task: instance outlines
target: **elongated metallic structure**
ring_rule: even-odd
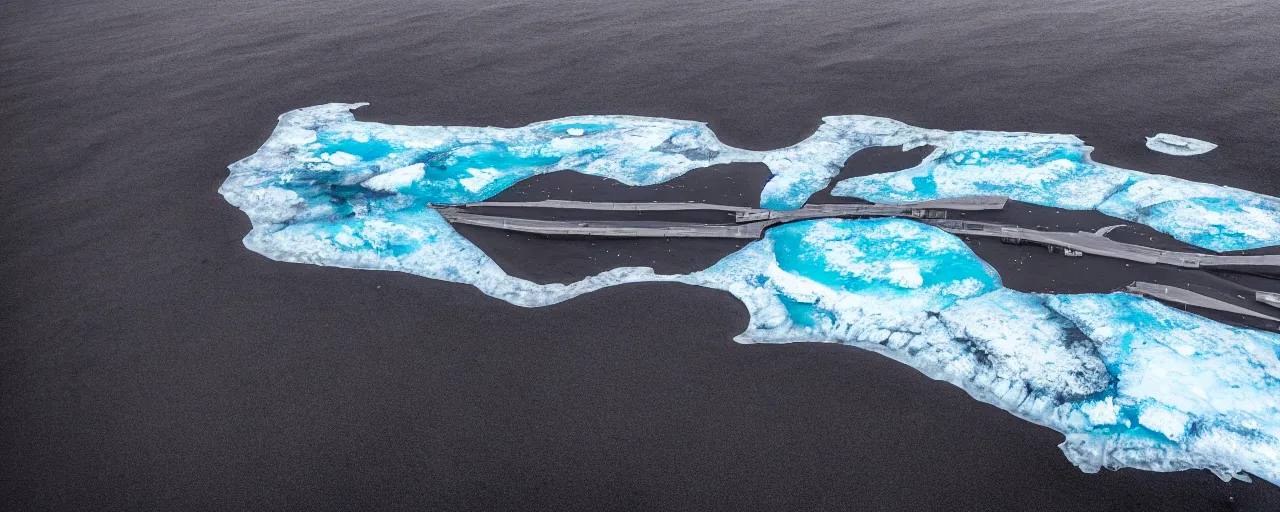
[[[735,222],[739,223],[778,219],[786,221],[818,217],[866,216],[904,216],[927,218],[932,210],[971,211],[1002,210],[1009,199],[998,196],[973,196],[968,197],[892,205],[876,204],[817,204],[805,205],[795,210],[784,211],[735,206],[695,203],[655,202],[651,203],[593,202],[558,200],[550,200],[531,202],[480,202],[462,204],[461,208],[488,207],[510,207],[643,212],[648,211],[721,211],[735,213]],[[932,212],[935,217],[946,217],[943,212]]]
[[[638,203],[588,202],[553,200],[533,202],[489,202],[469,203],[455,207],[436,207],[437,211],[449,222],[548,235],[677,238],[685,237],[758,239],[768,227],[783,223],[813,218],[835,217],[906,217],[921,219],[945,219],[946,210],[965,211],[999,210],[1004,208],[1008,198],[983,196],[896,205],[868,204],[832,204],[806,205],[796,210],[784,211],[700,203]],[[468,208],[537,208],[637,212],[660,211],[722,211],[734,214],[734,224],[711,224],[651,221],[549,221],[466,213]]]
[[[700,224],[676,222],[646,221],[562,221],[526,219],[465,213],[455,210],[438,210],[445,219],[452,223],[463,224],[545,235],[610,237],[619,238],[726,238],[759,239],[766,228],[779,222],[765,221],[741,224]]]
[[[1170,302],[1227,312],[1273,321],[1280,322],[1280,318],[1278,318],[1260,313],[1188,290],[1181,288],[1146,282],[1135,282],[1125,287],[1128,292]]]
[[[1161,264],[1187,268],[1200,268],[1241,271],[1280,276],[1280,255],[1223,255],[1172,251],[1114,241],[1105,236],[1114,226],[1091,232],[1068,232],[1044,231],[997,223],[947,219],[947,211],[979,211],[1004,209],[1007,198],[980,196],[895,205],[873,204],[818,204],[785,211],[696,203],[623,203],[562,201],[469,203],[458,207],[437,207],[437,211],[449,222],[546,235],[613,237],[694,238],[727,238],[756,239],[761,237],[765,229],[778,224],[814,218],[900,217],[916,219],[953,234],[964,236],[997,238],[1006,243],[1039,245],[1068,256],[1094,255],[1150,264]],[[734,224],[716,224],[650,221],[569,221],[528,219],[468,213],[467,208],[540,208],[642,212],[647,211],[688,211],[709,210],[734,213]],[[1259,301],[1274,303],[1280,299],[1259,297]]]
[[[1186,268],[1200,268],[1249,271],[1272,275],[1280,275],[1280,255],[1223,255],[1172,251],[1113,241],[1098,233],[1043,231],[993,223],[950,220],[925,220],[929,224],[956,235],[999,238],[1003,242],[1015,244],[1030,243],[1046,246],[1052,251],[1059,251],[1068,256],[1088,254],[1127,260],[1141,263],[1169,265]]]

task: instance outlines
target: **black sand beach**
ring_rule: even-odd
[[[1279,195],[1280,11],[1264,3],[1012,2],[803,3],[779,2],[507,2],[174,2],[113,0],[88,2],[5,2],[0,8],[0,290],[0,507],[11,510],[156,509],[491,509],[1278,510],[1280,488],[1267,482],[1222,482],[1207,471],[1081,473],[1057,451],[1062,435],[1023,421],[881,356],[838,345],[735,345],[747,321],[746,309],[728,294],[681,285],[629,284],[542,309],[520,309],[466,287],[402,274],[277,263],[242,247],[249,220],[216,193],[230,163],[254,152],[286,110],[334,101],[371,101],[358,118],[392,123],[512,126],[575,114],[632,114],[707,121],[725,142],[758,150],[790,145],[809,135],[825,114],[872,114],[935,128],[1076,133],[1086,138],[1101,162]],[[552,283],[620,265],[652,265],[664,271],[691,271],[735,250],[734,242],[621,241],[544,240],[462,229],[513,274]],[[569,173],[538,177],[507,191],[508,197],[753,202],[767,174],[761,165],[700,170],[658,188],[633,189]],[[974,244],[1014,289],[1101,293],[1153,272],[1086,258],[1055,263],[1041,250]],[[1147,151],[1142,139],[1161,131],[1202,138],[1222,146],[1203,156],[1182,159]],[[878,172],[911,165],[912,154],[856,156],[846,174]],[[1093,214],[1039,211],[1063,224],[1105,222]]]

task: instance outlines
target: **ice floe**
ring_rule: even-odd
[[[796,145],[771,151],[742,150],[721,143],[704,123],[632,116],[577,116],[510,128],[431,126],[401,126],[356,121],[350,111],[364,104],[329,104],[286,112],[271,137],[257,153],[231,167],[232,175],[222,190],[229,196],[270,185],[309,198],[328,196],[341,203],[356,195],[398,194],[421,203],[459,203],[485,200],[524,178],[564,169],[614,179],[629,185],[653,185],[678,177],[693,169],[732,162],[764,162],[774,175],[761,192],[760,205],[772,209],[793,209],[803,205],[811,195],[827,187],[853,153],[869,147],[936,147],[920,165],[903,171],[856,177],[839,182],[831,193],[885,203],[928,200],[971,195],[1000,195],[1040,205],[1073,209],[1094,209],[1126,220],[1146,224],[1186,242],[1214,250],[1240,250],[1280,245],[1280,199],[1247,191],[1123,169],[1091,161],[1090,148],[1074,136],[982,131],[952,132],[919,128],[887,118],[854,115],[826,117],[813,135]]]
[[[1223,325],[1140,297],[1124,294],[1049,295],[1024,293],[1003,288],[996,273],[956,238],[929,226],[898,219],[860,220],[823,219],[781,226],[708,270],[692,274],[684,281],[728,291],[746,303],[753,320],[738,341],[756,343],[835,342],[873,350],[914,367],[929,376],[959,386],[975,398],[1066,434],[1063,452],[1084,471],[1128,467],[1164,471],[1205,468],[1225,479],[1247,477],[1243,471],[1280,483],[1280,335]],[[897,263],[921,268],[921,282],[903,283],[892,274]]]
[[[836,191],[886,203],[980,194],[999,194],[1034,203],[1091,209],[1148,224],[1203,247],[1226,249],[1274,245],[1280,235],[1280,200],[1248,192],[1110,167],[1088,160],[1089,148],[1072,136],[925,130],[887,119],[862,116],[828,117],[814,136],[790,148],[760,152],[725,147],[702,123],[621,116],[588,116],[537,123],[520,128],[410,127],[357,122],[349,111],[360,104],[330,104],[287,113],[261,150],[234,165],[219,192],[247,213],[254,227],[243,241],[248,248],[276,260],[341,267],[400,271],[472,286],[493,297],[525,307],[550,305],[604,287],[633,282],[678,282],[728,291],[747,305],[752,321],[737,340],[750,343],[835,342],[876,351],[966,390],[973,397],[1065,434],[1063,453],[1083,470],[1128,467],[1165,471],[1204,467],[1227,479],[1249,473],[1280,483],[1280,335],[1224,325],[1132,295],[1039,295],[1005,289],[996,272],[955,236],[909,220],[813,220],[780,226],[710,268],[687,275],[660,275],[645,267],[618,268],[569,284],[540,284],[510,276],[427,205],[484,200],[527,176],[564,169],[611,178],[632,185],[656,184],[698,167],[734,161],[764,161],[775,175],[762,193],[761,203],[774,209],[798,206],[830,180],[853,152],[871,146],[936,147],[916,169],[842,181]]]
[[[906,170],[855,177],[841,181],[833,188],[832,195],[857,197],[875,202],[895,203],[977,195],[999,195],[1034,204],[1077,210],[1093,209],[1118,218],[1145,224],[1190,244],[1217,251],[1243,250],[1280,245],[1280,198],[1228,187],[1195,182],[1167,176],[1133,171],[1095,162],[1088,156],[1093,149],[1074,136],[1000,132],[962,131],[931,139],[935,149],[918,165]]]
[[[1191,156],[1206,153],[1215,149],[1217,145],[1206,141],[1165,133],[1161,133],[1151,137],[1146,137],[1146,146],[1153,151],[1178,156]]]

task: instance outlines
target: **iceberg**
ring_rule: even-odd
[[[758,153],[774,176],[765,186],[761,196],[760,207],[778,210],[796,209],[803,205],[811,195],[825,189],[831,180],[837,176],[847,160],[856,152],[869,147],[884,146],[902,146],[906,149],[925,145],[945,137],[946,132],[919,129],[891,119],[877,117],[852,115],[823,117],[823,123],[814,134],[794,146]]]
[[[1153,151],[1176,156],[1191,156],[1206,153],[1216,148],[1216,144],[1196,139],[1165,133],[1160,133],[1154,136],[1146,138],[1146,146]]]
[[[930,226],[901,219],[851,220],[822,219],[785,225],[769,230],[763,239],[682,281],[727,291],[747,304],[752,323],[737,340],[746,343],[834,342],[875,351],[966,390],[972,397],[1064,434],[1063,453],[1085,472],[1127,467],[1159,471],[1206,468],[1224,479],[1248,479],[1247,472],[1277,483],[1280,472],[1280,335],[1225,325],[1125,293],[1072,295],[1031,294],[1003,288],[997,273],[955,237]],[[911,279],[902,279],[903,268],[910,269]]]
[[[393,194],[421,203],[461,203],[485,200],[524,178],[559,170],[572,170],[585,174],[610,178],[632,186],[652,185],[672,179],[692,169],[736,161],[756,161],[755,153],[722,145],[703,123],[627,116],[579,116],[537,123],[518,128],[402,126],[356,121],[351,111],[366,104],[329,104],[292,111],[282,115],[274,133],[255,154],[231,166],[231,179],[220,189],[225,195],[269,186],[297,192],[304,197],[347,202],[360,194],[370,199]]]
[[[901,171],[856,177],[841,181],[832,189],[832,195],[855,197],[879,203],[898,203],[977,195],[999,195],[1034,204],[1076,210],[1091,209],[1129,221],[1145,224],[1190,244],[1217,251],[1244,250],[1280,245],[1280,199],[1234,188],[1133,171],[1094,162],[1089,156],[1092,149],[1075,136],[976,131],[962,131],[930,139],[935,150],[915,167]]]
[[[1236,248],[1276,243],[1278,199],[1238,190],[1120,169],[1090,162],[1087,147],[1073,136],[922,130],[893,120],[862,116],[830,116],[814,136],[790,148],[760,152],[725,147],[702,123],[621,116],[587,116],[537,123],[519,128],[412,127],[356,122],[350,111],[361,104],[331,104],[289,112],[259,151],[235,164],[219,192],[252,220],[245,246],[274,260],[349,268],[399,271],[474,287],[488,295],[525,308],[550,305],[609,286],[637,282],[672,282],[723,290],[743,301],[751,315],[749,327],[735,339],[744,343],[834,342],[875,351],[966,390],[972,397],[1064,434],[1063,453],[1084,471],[1128,467],[1160,471],[1205,468],[1225,479],[1255,475],[1280,484],[1280,335],[1229,326],[1124,293],[1072,295],[1032,294],[1004,288],[998,274],[956,237],[931,226],[904,219],[849,220],[819,219],[781,225],[707,269],[686,275],[661,275],[646,267],[621,267],[569,284],[539,284],[511,276],[428,206],[480,201],[528,176],[567,169],[639,185],[659,183],[698,167],[733,161],[764,161],[774,173],[760,200],[771,209],[798,206],[835,176],[848,156],[865,147],[934,145],[937,150],[915,169],[842,181],[839,190],[887,203],[979,194],[1006,194],[1029,202],[1095,209],[1123,218],[1138,219],[1202,246]]]
[[[761,192],[760,206],[777,210],[798,209],[813,194],[826,188],[853,154],[868,147],[936,147],[920,165],[903,171],[850,178],[837,184],[832,193],[886,204],[974,195],[1000,195],[1035,204],[1072,209],[1093,209],[1130,221],[1146,224],[1191,244],[1218,251],[1241,250],[1280,245],[1280,199],[1242,190],[1106,166],[1089,159],[1090,148],[1071,135],[968,131],[953,132],[919,128],[891,119],[856,115],[826,117],[813,135],[793,146],[770,151],[753,151],[725,146],[704,123],[632,116],[576,116],[511,128],[390,125],[356,121],[351,111],[365,104],[335,103],[300,109],[282,115],[274,133],[255,154],[231,166],[231,175],[220,191],[236,206],[257,201],[247,195],[293,192],[305,203],[285,208],[334,215],[350,213],[356,204],[389,199],[425,204],[452,204],[481,201],[530,176],[563,170],[609,178],[634,186],[660,184],[694,169],[733,162],[763,162],[773,175]]]
[[[792,147],[764,152],[734,148],[721,143],[704,123],[656,118],[604,115],[570,117],[513,128],[425,126],[400,126],[356,121],[351,111],[366,104],[335,103],[295,110],[282,115],[274,133],[255,154],[230,166],[231,176],[220,191],[238,207],[242,192],[273,187],[322,200],[315,207],[331,200],[347,203],[354,198],[394,194],[425,204],[452,204],[481,201],[530,176],[564,170],[613,179],[631,186],[655,185],[676,178],[693,169],[734,162],[765,162],[774,175],[762,191],[760,204],[772,209],[794,209],[803,205],[812,194],[826,188],[852,153],[873,145],[914,143],[924,132],[889,119],[854,116],[829,119],[814,135]]]

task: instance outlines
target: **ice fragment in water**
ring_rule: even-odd
[[[780,226],[708,269],[687,275],[660,275],[645,267],[618,268],[571,284],[539,284],[512,277],[426,205],[480,201],[529,176],[566,168],[639,186],[660,183],[695,168],[733,161],[764,161],[775,175],[762,193],[761,204],[781,208],[798,206],[830,180],[852,153],[869,146],[935,146],[935,151],[917,168],[843,181],[836,191],[887,203],[993,193],[1050,206],[1089,208],[1148,224],[1203,247],[1229,249],[1274,245],[1280,235],[1280,200],[1250,192],[1104,166],[1088,159],[1089,148],[1073,136],[925,130],[887,119],[861,116],[828,117],[813,137],[786,149],[758,152],[724,146],[702,123],[621,116],[587,116],[536,123],[522,128],[412,127],[356,122],[349,111],[359,105],[332,104],[289,112],[257,153],[235,164],[219,192],[248,215],[254,226],[243,242],[250,249],[277,260],[351,268],[394,270],[472,286],[509,303],[528,307],[554,304],[606,286],[635,282],[670,281],[726,290],[747,305],[752,320],[739,342],[836,342],[873,350],[966,390],[975,398],[1066,434],[1062,452],[1082,469],[1131,467],[1162,471],[1204,467],[1227,479],[1248,472],[1280,483],[1280,335],[1219,324],[1130,294],[1080,295],[1029,294],[1003,288],[996,272],[955,236],[909,220],[813,220]]]
[[[1189,156],[1203,154],[1215,149],[1217,145],[1206,141],[1165,133],[1161,133],[1151,137],[1146,137],[1146,146],[1153,151],[1178,156]]]

